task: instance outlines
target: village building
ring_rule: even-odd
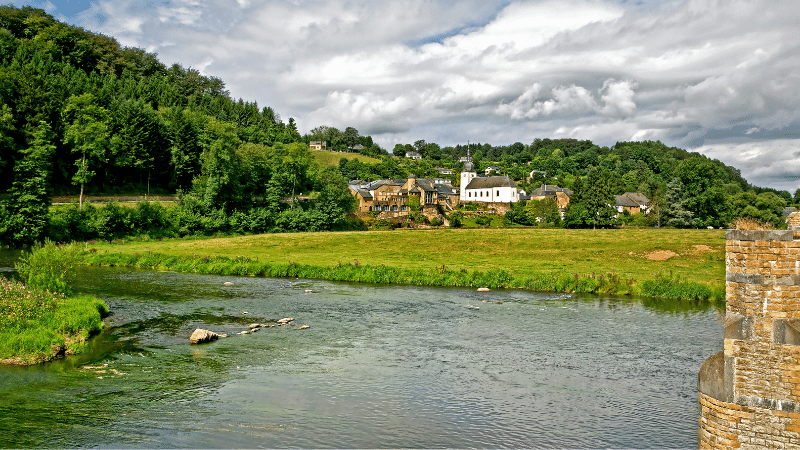
[[[485,170],[485,175],[488,176],[494,174],[499,174],[502,172],[501,171],[498,167],[494,166],[488,166]]]
[[[377,211],[389,217],[406,215],[412,211],[409,201],[412,197],[417,197],[423,214],[430,216],[438,216],[440,208],[445,211],[452,211],[454,206],[458,204],[458,193],[448,180],[434,180],[423,178],[417,178],[412,174],[406,179],[395,179],[379,180],[372,182],[351,182],[349,186],[352,194],[358,199],[359,203],[357,211],[362,214]]]
[[[453,174],[452,170],[450,169],[438,167],[434,169],[436,170],[442,175],[449,175]]]
[[[621,195],[615,195],[615,207],[620,214],[627,210],[631,214],[635,214],[640,212],[644,213],[648,211],[650,204],[650,200],[640,192],[627,192]]]
[[[548,198],[554,198],[563,218],[563,215],[570,202],[570,197],[574,194],[569,188],[562,188],[556,185],[552,185],[542,184],[541,186],[530,193],[530,200],[540,200]]]
[[[414,160],[420,160],[422,159],[422,155],[419,153],[415,151],[410,151],[406,153],[406,158],[408,158]]]
[[[515,183],[507,176],[487,176],[479,177],[474,170],[474,166],[469,158],[462,170],[460,178],[460,194],[459,198],[461,202],[478,202],[490,204],[494,209],[498,210],[509,209],[510,203],[519,201],[519,193]]]
[[[309,148],[312,150],[323,150],[327,151],[327,141],[311,141],[309,144]]]

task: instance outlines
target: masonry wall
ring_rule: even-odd
[[[699,448],[800,448],[800,302],[800,231],[758,231],[728,230],[726,237],[726,310],[723,351],[706,361],[698,378],[699,400]]]

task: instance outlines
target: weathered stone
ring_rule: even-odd
[[[701,367],[698,377],[698,391],[718,400],[725,400],[726,396],[724,386],[724,351],[720,351],[706,360]]]
[[[310,326],[308,325],[303,325],[298,328],[299,329],[301,330],[310,328]]]
[[[277,321],[278,324],[283,325],[287,324],[295,320],[294,318],[284,318]]]
[[[231,282],[224,282],[223,285],[227,286],[231,286],[234,284]]]
[[[482,287],[477,289],[477,292],[490,292],[491,290],[490,288]]]
[[[194,331],[190,337],[190,344],[198,344],[213,341],[219,339],[220,335],[216,333],[211,331],[197,328]]]

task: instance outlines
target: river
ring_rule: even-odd
[[[112,312],[104,332],[93,339],[86,354],[32,367],[0,367],[0,447],[231,448],[368,448],[385,447],[512,448],[682,448],[697,446],[697,374],[704,359],[722,348],[721,321],[713,307],[602,296],[574,296],[512,291],[478,293],[474,290],[365,285],[308,280],[223,277],[88,266],[80,271],[78,290],[105,299]],[[191,346],[187,338],[198,327],[233,335],[212,343]],[[294,325],[271,328],[247,335],[236,335],[255,322],[272,323],[284,317],[295,317]]]

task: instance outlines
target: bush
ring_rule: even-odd
[[[78,261],[78,249],[72,245],[60,247],[48,240],[43,245],[35,246],[30,253],[20,258],[19,262],[15,264],[20,276],[28,286],[38,289],[67,294],[71,293],[71,287],[75,280],[76,274],[74,268]]]

